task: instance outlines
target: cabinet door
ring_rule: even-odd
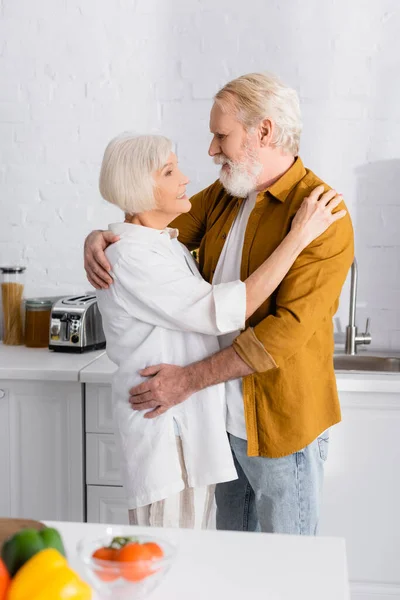
[[[120,454],[116,438],[113,434],[102,434],[88,433],[86,436],[86,483],[96,485],[112,485],[110,486],[122,485],[120,470]]]
[[[87,521],[93,523],[122,524],[129,524],[128,511],[128,506],[123,487],[99,486],[88,485],[87,488]]]
[[[112,406],[111,389],[111,385],[103,384],[85,384],[86,419],[86,432],[95,433],[114,433]]]
[[[9,391],[2,380],[0,382],[0,517],[11,517],[10,475],[10,396]]]
[[[8,504],[8,516],[51,520],[84,521],[83,437],[83,408],[81,384],[68,382],[16,381],[2,381],[0,387],[6,394],[8,405],[6,419],[8,416],[8,450],[0,456],[0,471],[2,478],[0,507]],[[5,445],[4,438],[0,444]],[[0,429],[5,428],[2,422]]]
[[[345,537],[346,541],[350,579],[357,598],[384,597],[381,585],[396,598],[400,598],[400,520],[399,516],[400,498],[400,478],[399,474],[400,454],[400,399],[397,393],[341,393],[341,399],[343,418],[341,423],[331,429],[329,455],[326,466],[320,531],[321,535]]]

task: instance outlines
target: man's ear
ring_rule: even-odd
[[[273,123],[268,117],[261,122],[259,127],[260,143],[261,146],[265,147],[271,144],[272,139],[273,135],[273,130],[274,128]]]

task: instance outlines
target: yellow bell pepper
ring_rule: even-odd
[[[28,560],[19,570],[12,580],[8,591],[7,600],[90,600],[92,596],[91,587],[81,579],[69,566],[65,558],[56,550],[52,548],[48,548],[41,551]]]

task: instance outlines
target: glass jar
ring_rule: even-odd
[[[25,305],[25,346],[33,348],[44,348],[49,346],[49,334],[52,302],[45,299],[27,299]]]
[[[12,266],[10,267],[0,267],[1,276],[1,291],[2,303],[3,325],[3,344],[10,345],[23,345],[23,339],[22,302],[24,287],[24,274],[26,267],[18,266]]]

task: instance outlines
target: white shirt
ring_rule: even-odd
[[[249,217],[255,205],[257,196],[257,192],[252,192],[243,203],[232,225],[217,264],[212,283],[217,284],[233,281],[240,279],[241,266],[244,237]],[[242,378],[225,382],[227,409],[227,431],[235,436],[243,439],[247,439],[242,388]],[[221,349],[228,347],[239,334],[240,330],[221,335],[218,339]]]
[[[116,432],[122,452],[122,474],[130,508],[144,506],[165,498],[184,489],[175,438],[174,424],[176,420],[182,441],[189,486],[196,487],[237,479],[226,431],[226,408],[223,384],[206,388],[154,419],[144,419],[145,411],[134,411],[129,403],[129,389],[145,380],[137,372],[148,366],[166,363],[183,366],[203,359],[220,350],[216,335],[245,327],[246,295],[245,285],[239,281],[213,286],[202,278],[189,251],[177,241],[177,230],[166,229],[162,231],[132,224],[121,223],[109,225],[109,229],[121,237],[120,241],[109,246],[105,252],[111,265],[114,282],[109,289],[97,291],[97,296],[107,343],[106,351],[109,357],[118,367],[112,382],[112,392]]]

